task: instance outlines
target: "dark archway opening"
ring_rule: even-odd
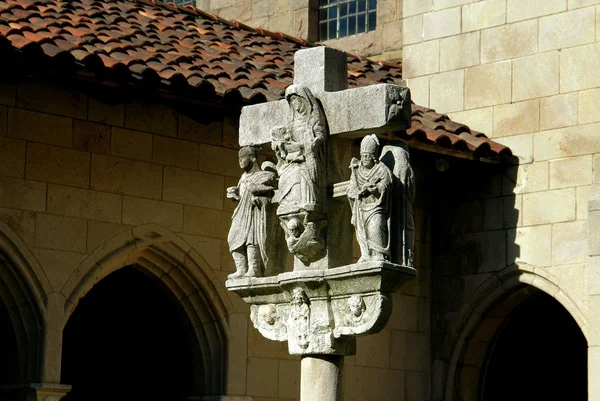
[[[540,293],[533,296],[525,302],[509,316],[504,324],[499,330],[488,352],[486,367],[482,379],[481,399],[485,401],[556,400],[587,401],[587,342],[576,322],[566,310],[558,302],[548,295]]]
[[[83,298],[69,319],[64,331],[61,383],[72,385],[72,389],[64,401],[137,400],[179,400],[194,393],[194,366],[199,353],[193,339],[193,329],[181,305],[166,286],[158,278],[142,269],[126,267],[105,277]]]
[[[13,322],[4,302],[0,301],[0,385],[18,384],[20,382],[19,373],[21,370],[19,366],[19,356],[18,351],[19,349],[14,328]]]

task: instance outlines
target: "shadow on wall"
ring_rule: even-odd
[[[514,264],[520,254],[520,248],[515,242],[516,231],[520,218],[520,198],[514,193],[517,158],[497,164],[447,157],[431,156],[428,164],[433,213],[432,230],[432,309],[431,313],[432,347],[432,400],[444,400],[445,378],[452,350],[447,344],[455,344],[459,339],[452,329],[464,308],[466,298],[496,273]]]

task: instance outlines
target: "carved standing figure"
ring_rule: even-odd
[[[360,262],[371,260],[390,260],[390,243],[389,239],[390,227],[390,206],[392,183],[392,174],[388,167],[378,161],[378,153],[379,141],[375,135],[369,135],[362,139],[360,150],[361,154],[360,162],[354,157],[351,162],[351,177],[347,195],[350,201],[352,209],[352,223],[356,229],[357,239],[361,252]]]
[[[294,288],[292,294],[290,317],[288,328],[295,338],[299,347],[303,349],[307,348],[309,344],[310,326],[310,310],[308,297],[303,289],[299,288]]]
[[[233,213],[231,226],[228,236],[228,242],[236,267],[236,272],[230,275],[229,278],[252,277],[262,276],[268,260],[267,243],[268,221],[268,209],[275,190],[276,173],[261,170],[258,164],[255,148],[249,146],[239,149],[239,165],[244,171],[237,186],[227,188],[227,198],[240,202]]]
[[[326,122],[321,108],[308,88],[300,85],[291,85],[286,89],[285,96],[290,108],[291,118],[287,125],[274,128],[272,132],[272,147],[278,156],[279,191],[278,200],[283,210],[306,209],[315,204],[325,205],[325,152]]]

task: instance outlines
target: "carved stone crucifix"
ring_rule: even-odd
[[[379,143],[374,135],[366,136],[361,145],[361,160],[350,161],[351,139],[369,134],[401,130],[410,127],[410,95],[407,87],[383,84],[347,90],[347,54],[324,46],[297,51],[295,55],[295,83],[286,88],[286,100],[244,107],[240,121],[240,165],[245,171],[237,187],[228,188],[228,197],[240,202],[233,216],[228,243],[238,268],[225,285],[251,305],[251,320],[264,337],[277,341],[287,341],[289,353],[302,356],[301,401],[332,401],[341,399],[341,370],[344,356],[355,353],[355,336],[376,333],[384,327],[391,313],[391,294],[416,274],[411,261],[412,244],[406,235],[400,238],[402,247],[409,252],[401,251],[390,233],[392,224],[401,223],[401,232],[413,231],[410,204],[412,189],[412,172],[405,147],[387,146],[379,163]],[[254,146],[270,143],[277,156],[277,166],[267,162],[259,169]],[[352,229],[348,197],[353,206],[352,222],[357,228],[357,236],[363,252],[359,263],[352,263]],[[294,272],[282,272],[282,248],[287,248],[294,256]],[[267,223],[272,211],[280,227]],[[351,166],[353,179],[347,182]],[[403,215],[394,214],[399,207]],[[277,242],[284,234],[285,242]]]

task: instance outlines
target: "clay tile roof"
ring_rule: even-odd
[[[174,91],[189,97],[213,97],[213,102],[224,101],[230,106],[237,102],[236,106],[281,99],[285,88],[293,82],[293,53],[299,49],[319,45],[280,33],[251,28],[237,21],[228,21],[190,6],[185,7],[145,0],[0,0],[0,59],[18,63],[25,68],[56,64],[52,70],[59,71],[67,70],[90,79],[97,75],[99,82],[115,81],[121,84],[136,82],[155,86],[164,91]],[[411,129],[396,134],[414,146],[465,157],[496,159],[500,156],[511,156],[510,149],[492,141],[484,135],[431,110],[413,104]],[[402,83],[402,66],[400,62],[376,62],[354,55],[348,55],[348,78],[350,87],[382,83]]]

